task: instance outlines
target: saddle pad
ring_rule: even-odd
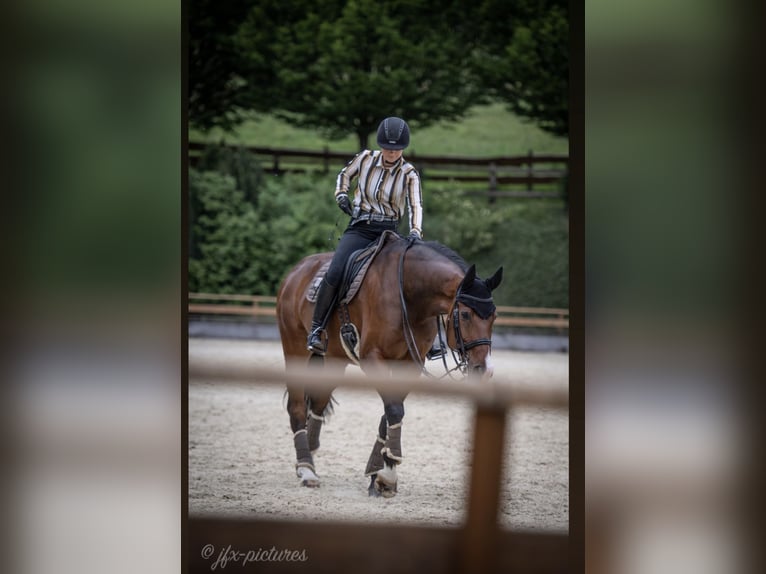
[[[341,304],[349,304],[354,298],[362,284],[368,270],[377,255],[387,242],[394,239],[402,239],[395,231],[386,230],[379,239],[367,247],[353,253],[346,264],[343,281],[339,289]],[[319,270],[309,285],[306,296],[310,302],[316,302],[317,290],[331,262],[326,262]]]
[[[317,273],[314,277],[309,285],[306,296],[309,302],[315,303],[316,302],[319,286],[330,265],[331,261],[328,261],[322,265]]]

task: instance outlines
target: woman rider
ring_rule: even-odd
[[[422,238],[422,195],[419,175],[415,168],[402,157],[402,151],[409,145],[410,137],[409,127],[403,119],[389,116],[380,123],[377,133],[377,143],[380,150],[364,150],[355,156],[339,173],[336,184],[335,199],[340,209],[352,217],[340,240],[330,265],[319,287],[311,328],[307,343],[308,350],[318,355],[324,355],[327,350],[322,336],[335,300],[347,260],[354,251],[365,247],[377,239],[387,230],[396,230],[406,205],[408,209],[410,237]],[[350,183],[355,177],[357,182],[352,202],[349,198]]]

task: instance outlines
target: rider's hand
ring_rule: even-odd
[[[420,240],[421,238],[420,234],[416,231],[412,230],[408,236],[408,241],[409,239],[412,243],[416,240]]]
[[[348,195],[344,194],[340,194],[336,200],[339,208],[347,214],[352,216],[352,210]]]

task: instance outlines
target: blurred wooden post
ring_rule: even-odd
[[[606,510],[597,503],[595,508],[588,508],[585,513],[584,535],[585,539],[585,572],[592,574],[604,574],[615,571],[614,549],[616,544],[614,526],[610,524],[609,516]]]
[[[279,154],[275,153],[273,157],[273,174],[275,175],[279,175]]]
[[[497,169],[496,165],[493,161],[489,166],[489,188],[488,201],[491,205],[495,202],[495,198],[494,194],[497,190]]]
[[[324,163],[324,172],[326,175],[329,171],[329,149],[327,145],[325,145],[323,149],[323,153],[324,155],[323,159]]]
[[[471,472],[467,519],[462,531],[461,540],[460,572],[468,574],[480,574],[497,571],[496,567],[499,548],[497,544],[499,538],[498,515],[504,446],[506,417],[506,409],[501,407],[476,406],[473,440],[473,456]]]

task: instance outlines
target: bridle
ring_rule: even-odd
[[[487,345],[491,350],[492,341],[488,338],[481,338],[470,341],[465,341],[461,331],[459,317],[459,302],[473,309],[472,303],[492,303],[492,298],[480,298],[463,293],[458,289],[452,311],[452,325],[459,357],[461,363],[467,365],[468,360],[467,351],[478,346]]]

